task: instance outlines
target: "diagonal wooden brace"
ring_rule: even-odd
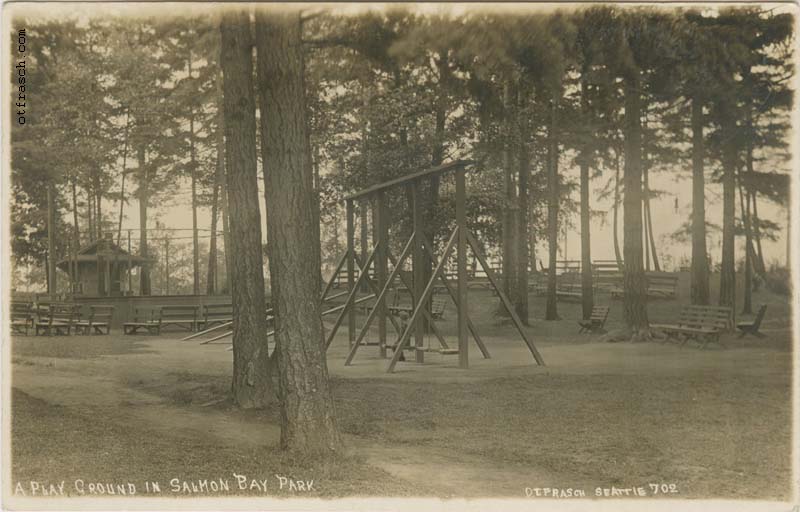
[[[453,248],[455,244],[458,228],[456,227],[450,237],[443,253],[442,258],[435,268],[431,277],[418,301],[411,318],[394,350],[393,356],[387,369],[387,373],[391,373],[399,360],[405,344],[408,342],[411,331],[414,327],[420,315],[432,293],[434,286],[436,280],[444,268],[444,264]]]

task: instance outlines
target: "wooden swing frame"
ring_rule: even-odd
[[[350,365],[374,319],[378,319],[379,355],[384,359],[387,354],[387,318],[391,321],[399,336],[393,347],[393,353],[387,369],[388,374],[393,372],[407,344],[414,338],[415,361],[423,364],[425,351],[423,318],[427,318],[444,351],[452,352],[432,321],[427,305],[434,291],[437,281],[441,282],[456,306],[459,368],[469,368],[469,334],[474,340],[485,359],[491,357],[467,313],[468,294],[467,245],[488,276],[490,284],[509,313],[513,323],[537,364],[544,365],[544,361],[533,343],[523,330],[522,324],[511,303],[502,290],[477,241],[466,226],[466,172],[474,163],[467,160],[459,160],[382,183],[345,197],[347,224],[347,249],[322,293],[321,299],[324,303],[342,267],[346,266],[347,288],[345,303],[335,309],[339,314],[325,341],[326,350],[330,346],[339,328],[346,318],[350,348],[344,365]],[[424,233],[421,196],[422,183],[447,173],[455,173],[456,224],[438,261]],[[389,219],[386,198],[387,190],[404,186],[408,190],[413,229],[399,256],[395,259],[389,250]],[[356,201],[366,203],[374,200],[375,207],[373,211],[374,244],[370,253],[359,258],[355,250],[355,225],[354,214]],[[388,310],[386,303],[387,294],[398,276],[411,293],[412,313],[403,330]],[[360,332],[356,328],[356,305],[373,297],[375,301]],[[445,264],[454,250],[457,263],[457,282],[452,285],[443,272]],[[434,266],[434,270],[424,283],[422,270],[427,257]],[[411,278],[401,272],[403,264],[410,255],[412,259],[412,274]],[[373,294],[357,299],[357,293],[365,281]],[[370,267],[374,267],[374,283],[369,274]],[[391,259],[394,269],[388,273],[388,264]]]

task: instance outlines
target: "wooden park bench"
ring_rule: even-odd
[[[749,334],[761,338],[765,336],[764,334],[759,331],[760,326],[763,320],[767,308],[767,304],[762,304],[759,308],[753,321],[738,322],[736,326],[740,332],[738,337],[741,338]]]
[[[110,334],[110,328],[114,312],[115,306],[111,305],[90,305],[88,318],[79,320],[75,324],[75,328],[76,334],[81,333],[86,335],[99,334]]]
[[[677,289],[679,277],[677,273],[665,272],[646,272],[646,290],[648,298],[675,299],[677,295]],[[622,299],[624,295],[624,289],[620,280],[619,284],[611,290],[612,298],[618,299]]]
[[[690,338],[702,343],[701,350],[711,341],[715,342],[724,348],[719,339],[722,332],[731,330],[732,309],[728,307],[716,306],[703,306],[689,305],[682,308],[678,321],[673,324],[650,324],[651,329],[663,331],[667,337],[665,340],[683,337],[682,345],[686,343]]]
[[[623,277],[621,265],[615,260],[597,260],[592,263],[593,283],[596,290],[613,291],[622,288],[622,281]]]
[[[34,321],[32,303],[23,301],[12,301],[11,304],[10,316],[11,322],[11,329],[12,333],[28,335],[28,329],[33,326]]]
[[[164,305],[159,307],[161,314],[161,326],[164,327],[171,325],[191,331],[196,331],[199,321],[199,313],[200,305]]]
[[[233,321],[233,307],[231,303],[227,303],[225,304],[207,304],[203,306],[203,317],[202,321],[203,329],[207,329],[215,325],[220,325]]]
[[[123,323],[123,330],[124,334],[135,334],[141,329],[145,330],[150,334],[160,334],[161,324],[161,310],[157,307],[136,307],[134,311],[134,321]]]
[[[589,319],[578,321],[580,328],[579,333],[589,333],[604,332],[604,325],[608,316],[610,308],[607,306],[594,306]]]
[[[647,284],[648,297],[657,298],[672,299],[676,298],[678,282],[679,277],[677,273],[669,272],[646,272]]]
[[[46,313],[35,322],[35,335],[43,334],[52,335],[70,335],[72,329],[78,316],[78,310],[79,306],[75,304],[59,303],[51,303],[48,308]]]

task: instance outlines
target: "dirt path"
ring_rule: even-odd
[[[140,348],[131,352],[84,358],[16,355],[13,362],[13,386],[36,398],[72,409],[84,415],[101,415],[121,425],[131,425],[172,437],[193,437],[207,442],[246,450],[279,443],[280,429],[276,422],[266,420],[263,415],[243,413],[217,400],[203,401],[209,381],[227,387],[231,354],[221,345],[200,345],[171,338],[136,340]],[[364,378],[424,382],[434,385],[443,382],[455,383],[518,375],[541,374],[581,375],[662,374],[683,376],[719,372],[762,375],[785,370],[785,354],[754,348],[700,351],[667,345],[643,344],[639,345],[594,343],[551,345],[539,347],[549,366],[539,368],[531,364],[525,346],[487,337],[493,356],[489,361],[475,357],[470,370],[459,370],[452,360],[433,358],[424,366],[406,365],[395,375],[384,374],[385,362],[366,354],[352,367],[342,367],[344,342],[329,353],[331,375],[359,379]],[[511,463],[497,464],[484,457],[410,441],[400,444],[382,443],[371,438],[348,436],[346,442],[351,451],[364,457],[367,462],[396,478],[427,489],[435,488],[440,496],[466,497],[508,496],[525,498],[525,487],[543,486],[568,481],[563,475],[546,474],[535,467],[518,467]],[[569,482],[573,486],[589,488],[588,482]],[[185,404],[179,400],[183,395],[193,398]],[[96,338],[86,343],[104,343]]]

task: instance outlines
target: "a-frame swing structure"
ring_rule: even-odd
[[[350,365],[374,320],[378,320],[379,356],[386,358],[388,346],[394,350],[387,371],[392,373],[404,350],[413,337],[416,363],[424,362],[424,329],[423,318],[427,318],[433,332],[445,353],[454,353],[436,328],[427,306],[438,283],[442,285],[454,303],[457,313],[457,327],[459,366],[467,369],[469,365],[469,334],[485,358],[491,357],[467,313],[468,292],[467,249],[468,245],[488,277],[490,284],[508,311],[517,330],[538,364],[545,365],[541,355],[524,331],[520,320],[483,253],[480,245],[466,226],[466,171],[474,165],[471,161],[459,160],[375,185],[346,197],[347,235],[347,249],[322,293],[323,303],[333,298],[328,296],[339,273],[346,267],[347,290],[335,296],[346,296],[345,303],[322,314],[338,313],[334,325],[325,338],[326,349],[330,346],[339,328],[346,319],[350,349],[345,364]],[[443,176],[449,173],[455,174],[455,196],[456,222],[438,261],[425,234],[421,199],[423,183]],[[396,259],[389,249],[389,213],[387,207],[387,192],[405,187],[412,219],[412,232]],[[355,213],[356,201],[363,206],[372,202],[374,240],[370,253],[362,259],[358,257],[355,247]],[[404,327],[391,315],[387,306],[387,295],[398,279],[411,293],[411,315]],[[375,300],[360,331],[356,330],[356,305]],[[445,274],[444,267],[454,251],[456,256],[456,282],[452,283]],[[388,344],[387,319],[391,322],[397,334],[396,342]],[[429,276],[423,276],[423,266],[427,257],[434,267]],[[410,278],[401,269],[410,255],[412,270]],[[358,290],[369,287],[371,293],[359,298]],[[394,268],[388,272],[390,260]]]

